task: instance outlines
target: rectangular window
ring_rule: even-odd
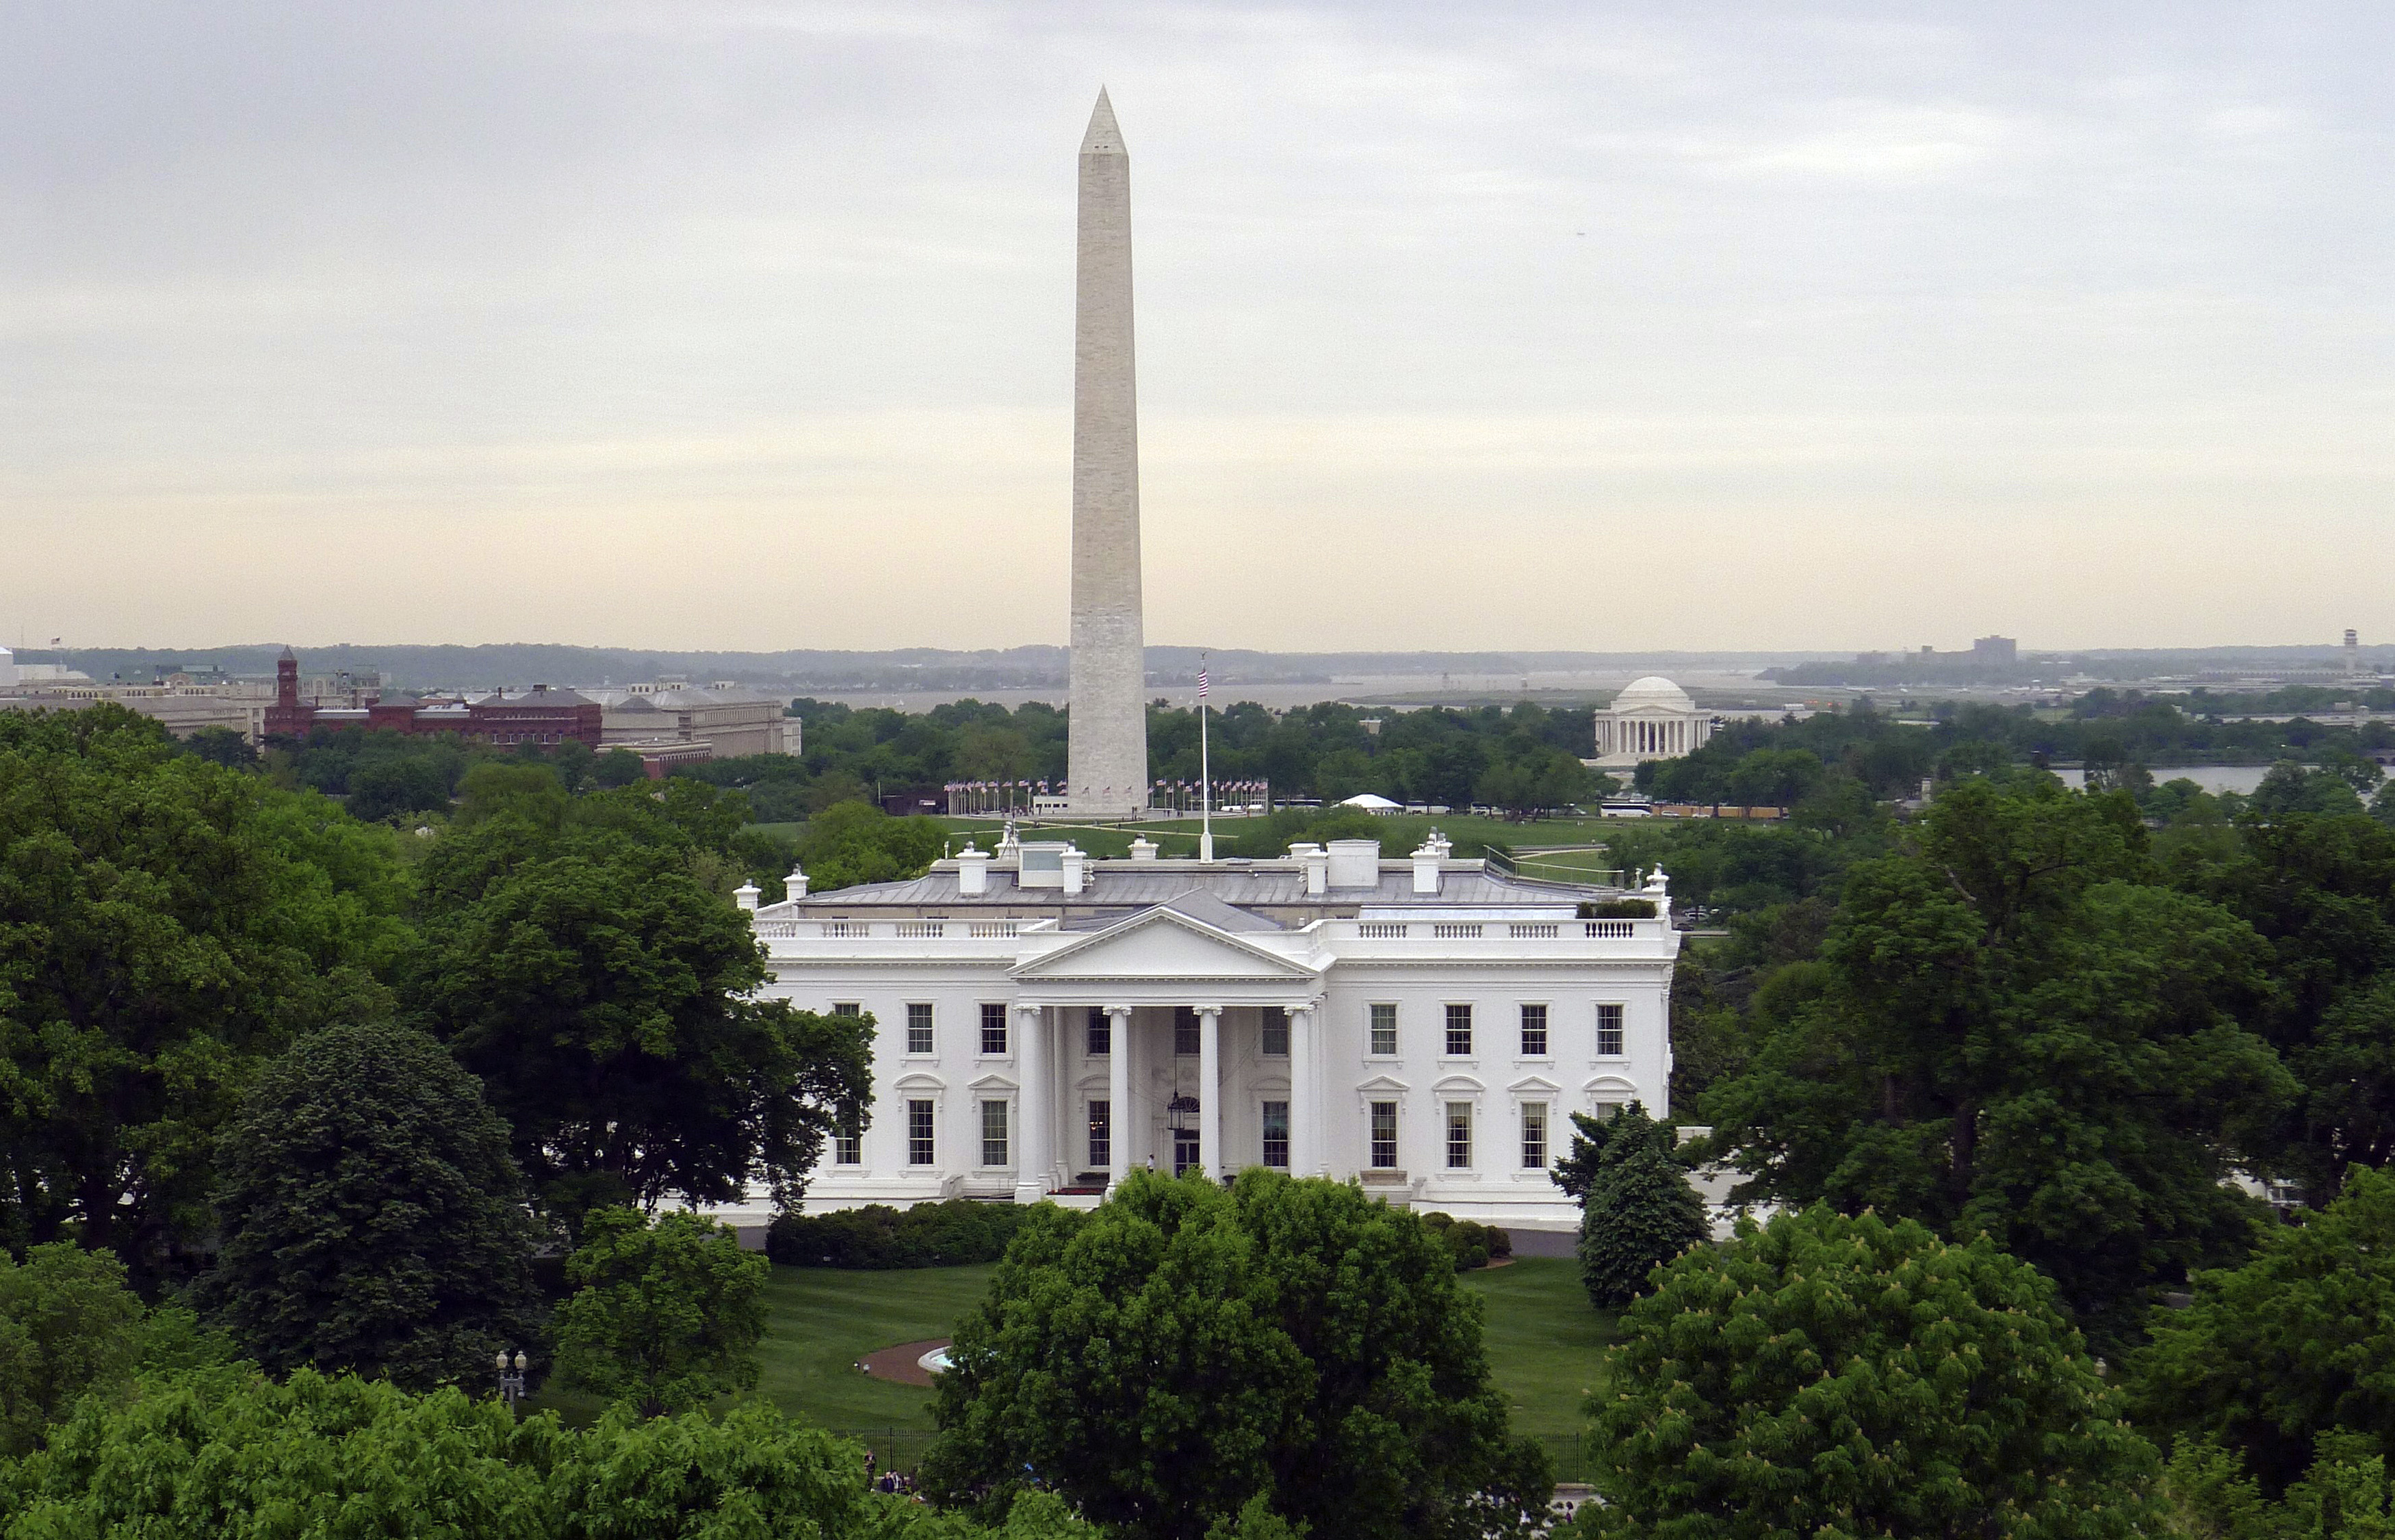
[[[1092,1007],[1087,1011],[1086,1029],[1087,1054],[1093,1057],[1110,1057],[1111,1020],[1101,1008]]]
[[[1370,1161],[1373,1169],[1395,1169],[1396,1165],[1397,1137],[1397,1104],[1393,1101],[1376,1101],[1370,1104]]]
[[[1173,1010],[1174,1051],[1177,1056],[1198,1056],[1200,1052],[1200,1034],[1198,1020],[1194,1008],[1180,1006]]]
[[[1262,1103],[1262,1164],[1267,1167],[1285,1169],[1289,1165],[1289,1138],[1290,1134],[1289,1103],[1285,1100],[1266,1100]]]
[[[1468,1169],[1471,1165],[1471,1104],[1467,1102],[1449,1102],[1446,1107],[1446,1165],[1450,1169]]]
[[[853,1002],[831,1004],[828,1013],[836,1017],[861,1018],[863,1014],[861,1005]]]
[[[1521,1007],[1521,1056],[1527,1058],[1545,1058],[1549,1053],[1548,1037],[1547,1007],[1543,1004],[1526,1004]]]
[[[1089,1103],[1088,1150],[1090,1169],[1103,1172],[1111,1166],[1110,1102],[1105,1100],[1093,1100]]]
[[[987,1099],[981,1102],[981,1165],[985,1167],[1003,1167],[1009,1165],[1008,1132],[1008,1103],[1001,1099]]]
[[[1522,1108],[1522,1165],[1525,1169],[1544,1169],[1547,1165],[1547,1106],[1542,1103],[1525,1103]]]
[[[1375,1056],[1395,1056],[1397,1052],[1397,1007],[1394,1003],[1373,1004],[1369,1007],[1370,1053]]]
[[[1266,1006],[1262,1012],[1260,1052],[1264,1057],[1288,1057],[1290,1050],[1290,1023],[1287,1010],[1283,1007]]]
[[[928,1055],[934,1052],[933,1007],[927,1003],[911,1003],[906,1006],[906,1052],[911,1055]]]
[[[910,1165],[925,1166],[935,1164],[935,1138],[934,1103],[929,1099],[914,1099],[907,1102],[908,1123],[908,1161]]]
[[[980,1028],[981,1039],[980,1051],[983,1055],[1002,1056],[1008,1052],[1007,1007],[1003,1004],[983,1003],[980,1008],[981,1024]]]
[[[1596,1040],[1595,1052],[1598,1057],[1619,1057],[1624,1054],[1623,1029],[1623,1007],[1619,1004],[1599,1004],[1596,1008]]]
[[[1446,1007],[1446,1055],[1453,1057],[1469,1057],[1473,1051],[1473,1007],[1469,1005],[1449,1004]]]
[[[863,1119],[860,1106],[853,1100],[842,1100],[837,1108],[834,1144],[834,1162],[840,1165],[858,1165],[862,1164],[862,1141]]]

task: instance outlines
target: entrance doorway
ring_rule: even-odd
[[[1193,1131],[1173,1130],[1173,1174],[1177,1177],[1199,1166],[1202,1159],[1198,1134]]]

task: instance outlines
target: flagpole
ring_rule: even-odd
[[[1201,862],[1211,862],[1214,859],[1213,845],[1211,830],[1211,788],[1207,725],[1207,685],[1204,655],[1201,654],[1198,703],[1200,714],[1201,743],[1201,833],[1198,856]]]

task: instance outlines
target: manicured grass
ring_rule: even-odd
[[[993,1265],[876,1271],[775,1267],[767,1291],[768,1330],[761,1349],[760,1393],[782,1410],[843,1434],[859,1435],[885,1464],[912,1468],[931,1437],[930,1391],[865,1375],[853,1365],[871,1351],[896,1344],[948,1336],[955,1322],[983,1299]]]
[[[1581,1442],[1587,1425],[1582,1407],[1588,1393],[1602,1382],[1602,1354],[1616,1334],[1617,1315],[1592,1309],[1573,1258],[1530,1257],[1504,1267],[1466,1273],[1462,1281],[1485,1298],[1484,1340],[1492,1375],[1508,1401],[1514,1430],[1538,1438],[1548,1449],[1559,1480],[1585,1480],[1588,1462]]]
[[[954,1323],[981,1300],[993,1268],[986,1266],[878,1271],[776,1268],[768,1290],[769,1321],[760,1392],[784,1411],[864,1440],[885,1462],[911,1468],[930,1438],[930,1391],[867,1377],[853,1366],[867,1353],[891,1345],[949,1336]],[[1462,1282],[1486,1298],[1485,1339],[1492,1374],[1507,1399],[1515,1430],[1540,1438],[1555,1459],[1559,1479],[1577,1479],[1584,1472],[1582,1401],[1598,1380],[1603,1349],[1613,1338],[1614,1316],[1592,1310],[1569,1258],[1525,1258],[1506,1267],[1465,1274]]]

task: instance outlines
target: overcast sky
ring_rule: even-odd
[[[536,640],[684,647],[997,646],[1065,639],[1075,152],[1098,86],[1108,85],[1132,159],[1149,640],[1275,649],[1957,647],[1990,630],[2041,647],[2395,638],[2395,6],[2356,4],[1636,5],[703,4],[0,4],[0,639],[104,644]]]

